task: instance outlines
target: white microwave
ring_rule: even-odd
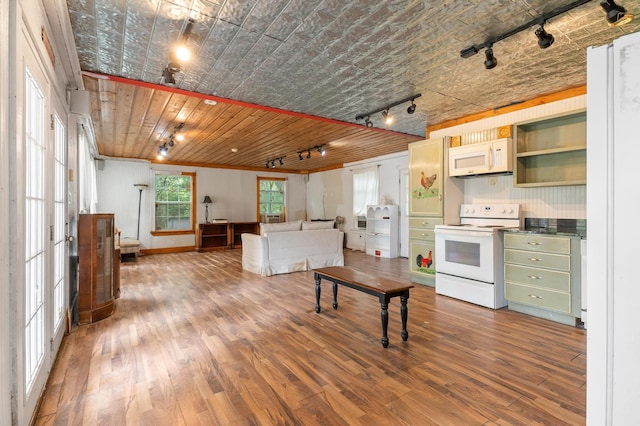
[[[512,139],[508,138],[504,138],[491,141],[449,148],[449,176],[471,176],[500,173],[503,174],[512,173],[513,169],[512,164]]]

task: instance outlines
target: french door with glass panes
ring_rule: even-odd
[[[22,110],[18,143],[22,146],[16,152],[18,165],[19,197],[17,208],[16,240],[18,248],[17,262],[23,264],[23,273],[17,288],[17,329],[19,345],[15,349],[19,364],[18,382],[14,391],[18,400],[19,418],[26,420],[33,412],[46,381],[64,334],[67,305],[67,283],[66,210],[66,175],[66,113],[57,98],[45,71],[28,39],[22,38],[25,46],[21,53],[22,104],[17,106]]]

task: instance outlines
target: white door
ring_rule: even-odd
[[[14,392],[18,403],[18,424],[26,423],[34,411],[47,379],[65,330],[67,259],[65,236],[66,202],[66,114],[60,102],[56,102],[55,93],[29,39],[25,36],[22,40],[22,48],[18,59],[20,63],[18,84],[23,96],[17,103],[18,131],[16,156],[18,188],[15,233],[17,252],[17,261],[22,263],[22,275],[17,280],[16,310],[19,326],[16,331],[19,343],[16,348],[18,377]]]
[[[399,206],[400,210],[399,231],[400,250],[399,257],[408,257],[409,253],[408,230],[409,226],[408,223],[409,201],[409,172],[408,168],[399,170],[400,176],[399,183],[400,187],[399,192]]]

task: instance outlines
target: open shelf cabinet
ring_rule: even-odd
[[[581,185],[586,184],[586,111],[580,111],[575,113],[532,122],[520,123],[515,125],[516,143],[514,182],[514,186],[521,187],[555,186],[566,185]]]

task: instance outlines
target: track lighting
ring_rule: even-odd
[[[167,66],[163,71],[163,75],[164,83],[166,84],[170,84],[172,85],[176,83],[175,77],[174,76],[174,72],[171,72]]]
[[[419,93],[414,95],[393,103],[386,106],[364,114],[360,114],[356,115],[355,120],[363,120],[367,128],[373,127],[373,123],[370,118],[373,115],[379,112],[381,112],[386,124],[389,125],[393,123],[394,119],[389,110],[393,107],[409,101],[412,103],[407,109],[407,114],[412,114],[415,112],[416,106],[414,102],[415,99],[422,95]]]
[[[545,31],[544,25],[548,20],[585,4],[592,0],[576,0],[569,4],[557,8],[505,33],[486,39],[483,43],[475,44],[461,50],[459,55],[463,58],[468,58],[477,54],[480,50],[485,49],[486,60],[484,62],[486,69],[493,69],[497,64],[497,60],[493,54],[492,48],[494,44],[527,29],[535,26],[539,26],[534,33],[538,39],[538,43],[539,47],[544,49],[550,47],[554,42],[554,37]],[[631,14],[627,13],[625,8],[619,6],[612,0],[603,0],[599,3],[606,13],[606,18],[609,25],[614,26],[622,25],[631,21],[635,17]]]
[[[626,24],[634,19],[634,15],[627,12],[625,8],[616,4],[614,0],[604,0],[599,3],[606,13],[606,19],[610,27],[611,26],[620,26]]]
[[[170,61],[163,71],[162,76],[165,84],[176,85],[175,74],[181,72],[181,63],[187,62],[191,57],[191,51],[187,48],[187,43],[195,21],[190,17],[184,30],[180,35],[178,44],[174,47],[170,53]]]
[[[163,157],[168,155],[169,148],[174,146],[176,141],[184,141],[184,136],[180,133],[176,133],[184,127],[185,123],[184,122],[175,126],[173,132],[169,136],[168,141],[163,143],[159,148],[158,153]]]
[[[540,25],[540,26],[537,30],[536,28],[535,35],[537,36],[538,40],[538,44],[540,48],[545,49],[549,47],[553,44],[554,40],[554,36],[551,34],[545,31],[544,26],[545,25]]]
[[[383,110],[382,114],[385,124],[389,125],[393,124],[393,120],[394,122],[393,115],[389,114],[388,109],[384,111]]]
[[[484,62],[485,68],[488,69],[492,69],[496,67],[498,62],[493,53],[492,47],[488,47],[485,51],[486,60]]]
[[[307,159],[311,159],[312,153],[312,151],[317,151],[322,156],[326,155],[326,151],[324,147],[326,145],[322,144],[324,145],[317,145],[313,147],[301,150],[302,151],[297,151],[298,156],[299,160],[303,160],[303,155],[306,151],[306,157]]]
[[[369,116],[368,115],[365,119],[365,123],[366,127],[370,128],[373,127],[373,122],[371,121]]]
[[[278,162],[280,166],[284,165],[284,161],[283,161],[286,156],[281,156],[283,157],[277,157],[273,159],[269,160],[267,160],[265,164],[265,168],[269,169],[270,168],[276,168],[276,162]]]

